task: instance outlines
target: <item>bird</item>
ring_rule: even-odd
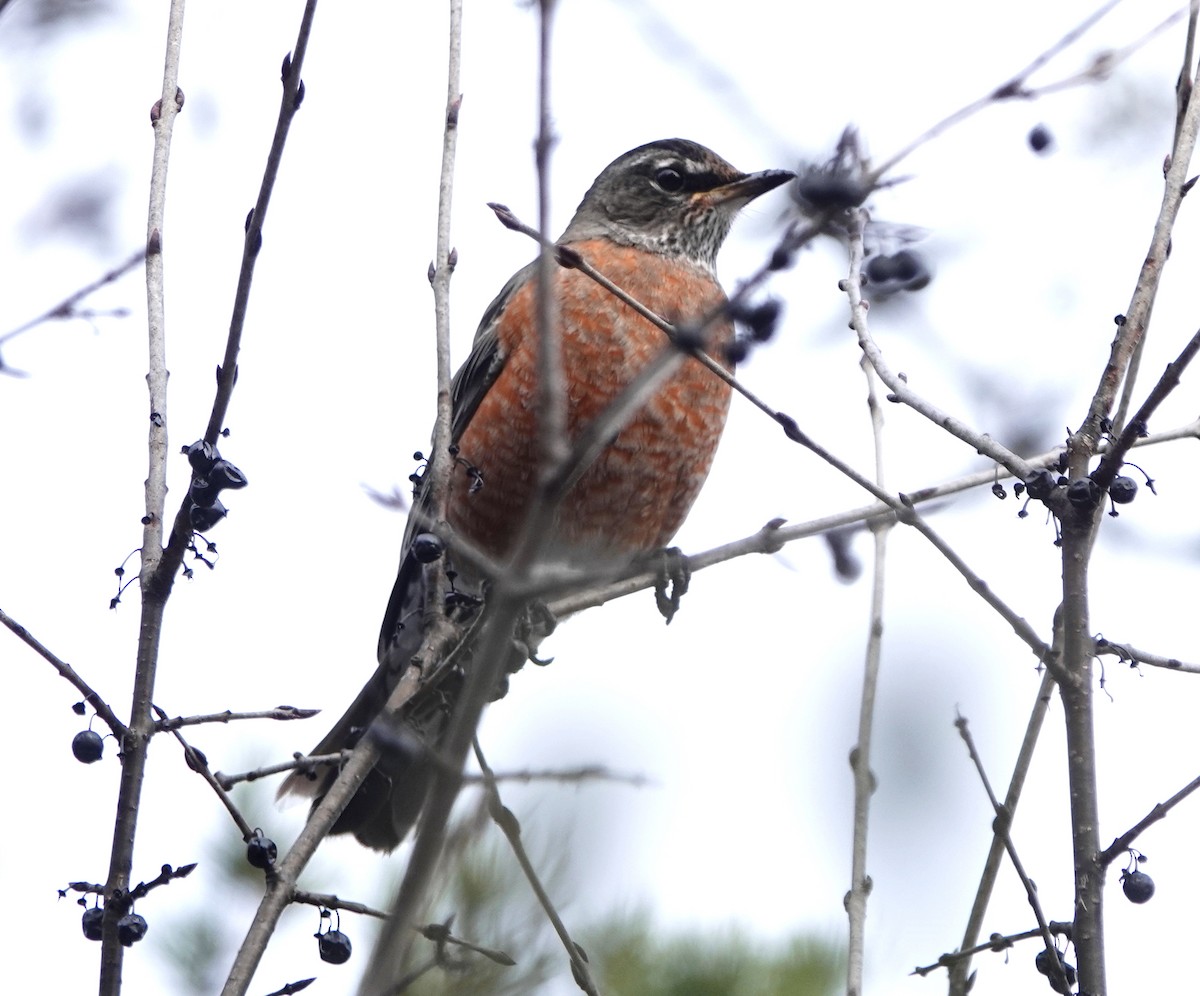
[[[708,148],[686,139],[666,139],[644,144],[618,157],[597,175],[556,245],[575,253],[639,303],[678,328],[709,320],[703,346],[730,371],[734,328],[716,272],[716,258],[736,215],[747,203],[793,179],[791,171],[774,169],[744,174]],[[708,475],[730,409],[730,386],[688,355],[619,429],[564,494],[550,518],[543,556],[566,563],[619,564],[664,548],[682,524]],[[451,473],[445,515],[452,532],[498,565],[511,556],[536,494],[539,460],[537,270],[536,260],[514,274],[483,314],[469,355],[452,380]],[[668,343],[663,331],[576,267],[558,266],[552,274],[564,385],[567,441],[575,441]],[[353,833],[361,844],[386,853],[399,845],[419,815],[454,686],[449,684],[420,714],[408,703],[399,729],[382,738],[381,756],[333,827],[332,833]],[[431,594],[427,574],[429,502],[423,475],[414,475],[416,487],[398,572],[381,627],[377,670],[343,716],[312,753],[329,754],[353,745],[372,725],[423,640],[422,622]],[[446,553],[453,588],[442,596],[470,609],[486,597],[485,578],[453,559],[453,539]],[[318,804],[337,773],[328,765],[319,771],[296,769],[281,785],[278,796],[307,795]]]

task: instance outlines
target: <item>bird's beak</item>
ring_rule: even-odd
[[[712,208],[724,205],[740,208],[753,199],[795,178],[795,174],[787,170],[766,170],[745,175],[735,180],[695,195],[696,199],[706,207]]]

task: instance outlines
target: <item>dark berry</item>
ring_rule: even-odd
[[[793,260],[793,254],[785,247],[781,246],[772,251],[769,264],[770,269],[778,271],[789,268],[792,264]]]
[[[731,312],[735,320],[746,326],[750,336],[755,342],[768,342],[774,333],[782,313],[782,303],[772,298],[755,305],[739,304],[731,305]]]
[[[438,536],[432,533],[421,533],[414,537],[412,545],[413,554],[420,563],[425,564],[431,563],[439,559],[444,554],[444,544]]]
[[[893,255],[892,262],[893,272],[896,279],[908,284],[922,274],[923,267],[918,255],[909,250],[903,250]]]
[[[734,339],[725,344],[723,348],[725,358],[734,365],[744,362],[749,352],[749,345],[744,339]]]
[[[867,260],[864,266],[865,275],[871,283],[880,284],[885,283],[895,277],[895,272],[891,256],[883,255],[877,255]]]
[[[1135,498],[1138,488],[1137,484],[1133,479],[1126,476],[1117,476],[1110,486],[1109,493],[1111,500],[1117,504],[1127,504]]]
[[[345,934],[338,930],[332,930],[318,936],[320,960],[333,964],[343,964],[350,958],[352,947],[350,940]]]
[[[268,869],[275,863],[277,855],[277,846],[274,841],[257,833],[247,844],[247,860],[254,867],[262,869]]]
[[[791,187],[792,195],[807,212],[842,210],[855,207],[862,203],[871,192],[870,187],[854,178],[841,173],[828,172],[818,168],[801,171]]]
[[[1056,484],[1056,478],[1050,470],[1044,468],[1033,471],[1024,481],[1025,488],[1031,498],[1038,500],[1044,500],[1050,495]]]
[[[864,268],[868,282],[876,286],[880,294],[889,294],[899,290],[914,291],[922,289],[930,283],[932,276],[921,255],[913,251],[905,249],[893,255],[877,255],[868,260]]]
[[[1068,994],[1076,981],[1076,971],[1074,967],[1063,960],[1061,955],[1058,951],[1052,952],[1044,948],[1038,952],[1035,961],[1035,966],[1038,972],[1050,978],[1052,988],[1057,992]],[[1060,988],[1061,984],[1051,974],[1056,959],[1068,984],[1066,989]]]
[[[90,764],[100,760],[103,752],[103,738],[93,730],[85,730],[76,734],[72,742],[72,752],[77,760],[86,764]]]
[[[218,459],[208,472],[208,476],[214,488],[218,490],[229,488],[234,489],[244,488],[248,482],[246,476],[234,465],[225,459]]]
[[[1135,904],[1141,904],[1150,900],[1155,893],[1155,886],[1151,877],[1142,871],[1124,871],[1121,877],[1123,891],[1127,898]]]
[[[1067,485],[1067,500],[1080,511],[1086,511],[1095,507],[1101,496],[1100,489],[1091,478],[1087,477],[1074,480]]]
[[[85,910],[82,916],[82,928],[84,936],[89,940],[100,941],[102,937],[103,909],[99,907],[94,907]]]
[[[184,451],[194,472],[204,474],[210,469],[218,458],[217,452],[213,446],[204,440],[199,440],[184,448]]]
[[[199,532],[204,532],[210,530],[227,514],[227,510],[219,500],[214,500],[211,505],[203,506],[193,506],[189,511],[189,519],[192,529]]]
[[[208,506],[216,499],[219,489],[214,487],[207,474],[199,474],[192,478],[188,493],[194,506],[202,508]]]
[[[127,913],[118,920],[118,939],[122,945],[128,947],[140,940],[145,936],[148,928],[145,919],[136,913]]]
[[[1048,129],[1043,125],[1039,124],[1032,129],[1027,136],[1027,140],[1030,147],[1035,153],[1041,154],[1047,152],[1052,144],[1053,140],[1052,136]]]

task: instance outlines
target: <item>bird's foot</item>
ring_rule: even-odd
[[[682,598],[689,588],[691,576],[690,562],[678,547],[668,547],[655,552],[649,556],[657,561],[656,568],[658,575],[655,585],[656,604],[667,624],[671,622],[680,606]]]

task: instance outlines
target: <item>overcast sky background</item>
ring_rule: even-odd
[[[171,714],[262,708],[284,702],[327,710],[309,724],[240,724],[191,731],[215,769],[238,771],[312,746],[368,676],[405,523],[366,495],[405,485],[413,450],[427,447],[434,397],[432,300],[425,274],[434,246],[445,78],[444,4],[326,4],[318,10],[304,74],[306,88],[266,224],[224,452],[251,480],[213,534],[221,561],[174,589],[155,700]],[[544,648],[555,665],[522,673],[486,720],[482,739],[496,769],[595,762],[648,775],[656,785],[505,792],[530,836],[574,820],[572,870],[561,895],[570,924],[641,903],[670,927],[736,925],[769,940],[802,931],[842,942],[852,790],[847,754],[854,740],[870,582],[840,583],[815,539],[698,574],[674,624],[664,627],[647,592],[569,621]],[[925,227],[937,277],[924,293],[872,308],[872,327],[892,366],[941,407],[1029,453],[1055,445],[1085,411],[1150,239],[1174,117],[1173,88],[1183,44],[1182,23],[1138,52],[1105,83],[988,110],[915,154],[901,170],[913,179],[873,199],[875,218]],[[882,159],[942,116],[1000,84],[1090,12],[1092,3],[778,5],[774,2],[563,3],[555,27],[553,199],[560,230],[597,172],[619,153],[656,137],[694,138],[748,171],[823,157],[849,121]],[[997,790],[1006,784],[1038,682],[1031,655],[918,535],[898,529],[890,543],[870,860],[868,991],[889,996],[944,992],[944,976],[907,977],[958,943],[989,841],[991,812],[952,723],[966,714]],[[29,377],[1,377],[0,605],[79,670],[119,711],[127,711],[139,610],[136,588],[111,612],[115,568],[140,541],[147,413],[144,285],[136,272],[88,303],[131,308],[130,318],[51,324],[4,345],[4,361]],[[104,5],[66,31],[38,31],[20,0],[0,16],[4,199],[0,199],[0,334],[111,268],[142,243],[152,140],[148,110],[160,92],[166,5]],[[193,4],[188,8],[164,236],[171,450],[203,435],[229,320],[247,210],[255,199],[278,108],[280,60],[294,44],[302,4]],[[24,940],[7,968],[14,991],[89,992],[100,956],[56,888],[106,876],[118,767],[110,740],[103,763],[85,768],[70,758],[75,693],[14,638],[0,636],[10,792],[0,872]],[[461,128],[454,208],[453,346],[463,359],[482,309],[533,247],[497,224],[484,203],[498,199],[533,223],[536,15],[520,3],[466,3]],[[1156,652],[1196,661],[1196,443],[1140,453],[1158,486],[1105,524],[1093,570],[1093,630]],[[788,307],[779,338],[743,367],[745,383],[861,470],[874,465],[859,355],[837,285],[846,265],[837,246],[819,245],[771,285]],[[1104,842],[1197,775],[1196,678],[1109,662],[1097,709]],[[868,498],[737,402],[709,485],[677,541],[690,553],[751,533],[776,515],[796,522],[867,503]],[[1159,893],[1143,908],[1124,901],[1113,868],[1107,894],[1111,992],[1165,991],[1183,982],[1200,879],[1194,844],[1200,804],[1190,800],[1139,841]],[[1051,525],[983,492],[947,503],[932,522],[992,587],[1048,640],[1060,576]],[[235,828],[171,742],[158,740],[151,756],[134,880],[208,856]],[[1061,711],[1053,706],[1013,835],[1051,919],[1070,919],[1072,885]],[[174,991],[163,956],[172,919],[196,910],[238,940],[253,910],[214,894],[200,871],[139,904],[151,932],[126,958],[126,993]],[[1197,326],[1194,207],[1185,202],[1143,363],[1140,399]],[[981,468],[980,458],[910,411],[886,408],[888,487],[906,492]],[[318,973],[321,993],[350,993],[368,948],[364,924],[343,917],[359,953],[341,970],[316,960],[314,910],[288,912],[253,990]],[[1125,4],[1034,80],[1063,78],[1160,22],[1173,3]],[[379,877],[399,865],[341,839],[325,845],[308,885],[382,903]],[[776,192],[746,210],[720,260],[727,287],[769,252],[788,199]],[[977,961],[979,996],[1040,990],[1029,947]],[[1016,932],[1034,923],[1018,882],[1006,865],[984,931]],[[1151,426],[1167,430],[1197,416],[1195,370]],[[284,843],[303,815],[261,802],[247,816]],[[90,196],[94,226],[54,217],[66,190]],[[1040,122],[1055,136],[1051,155],[1034,156],[1024,138]],[[187,490],[186,459],[172,461],[170,510]]]

